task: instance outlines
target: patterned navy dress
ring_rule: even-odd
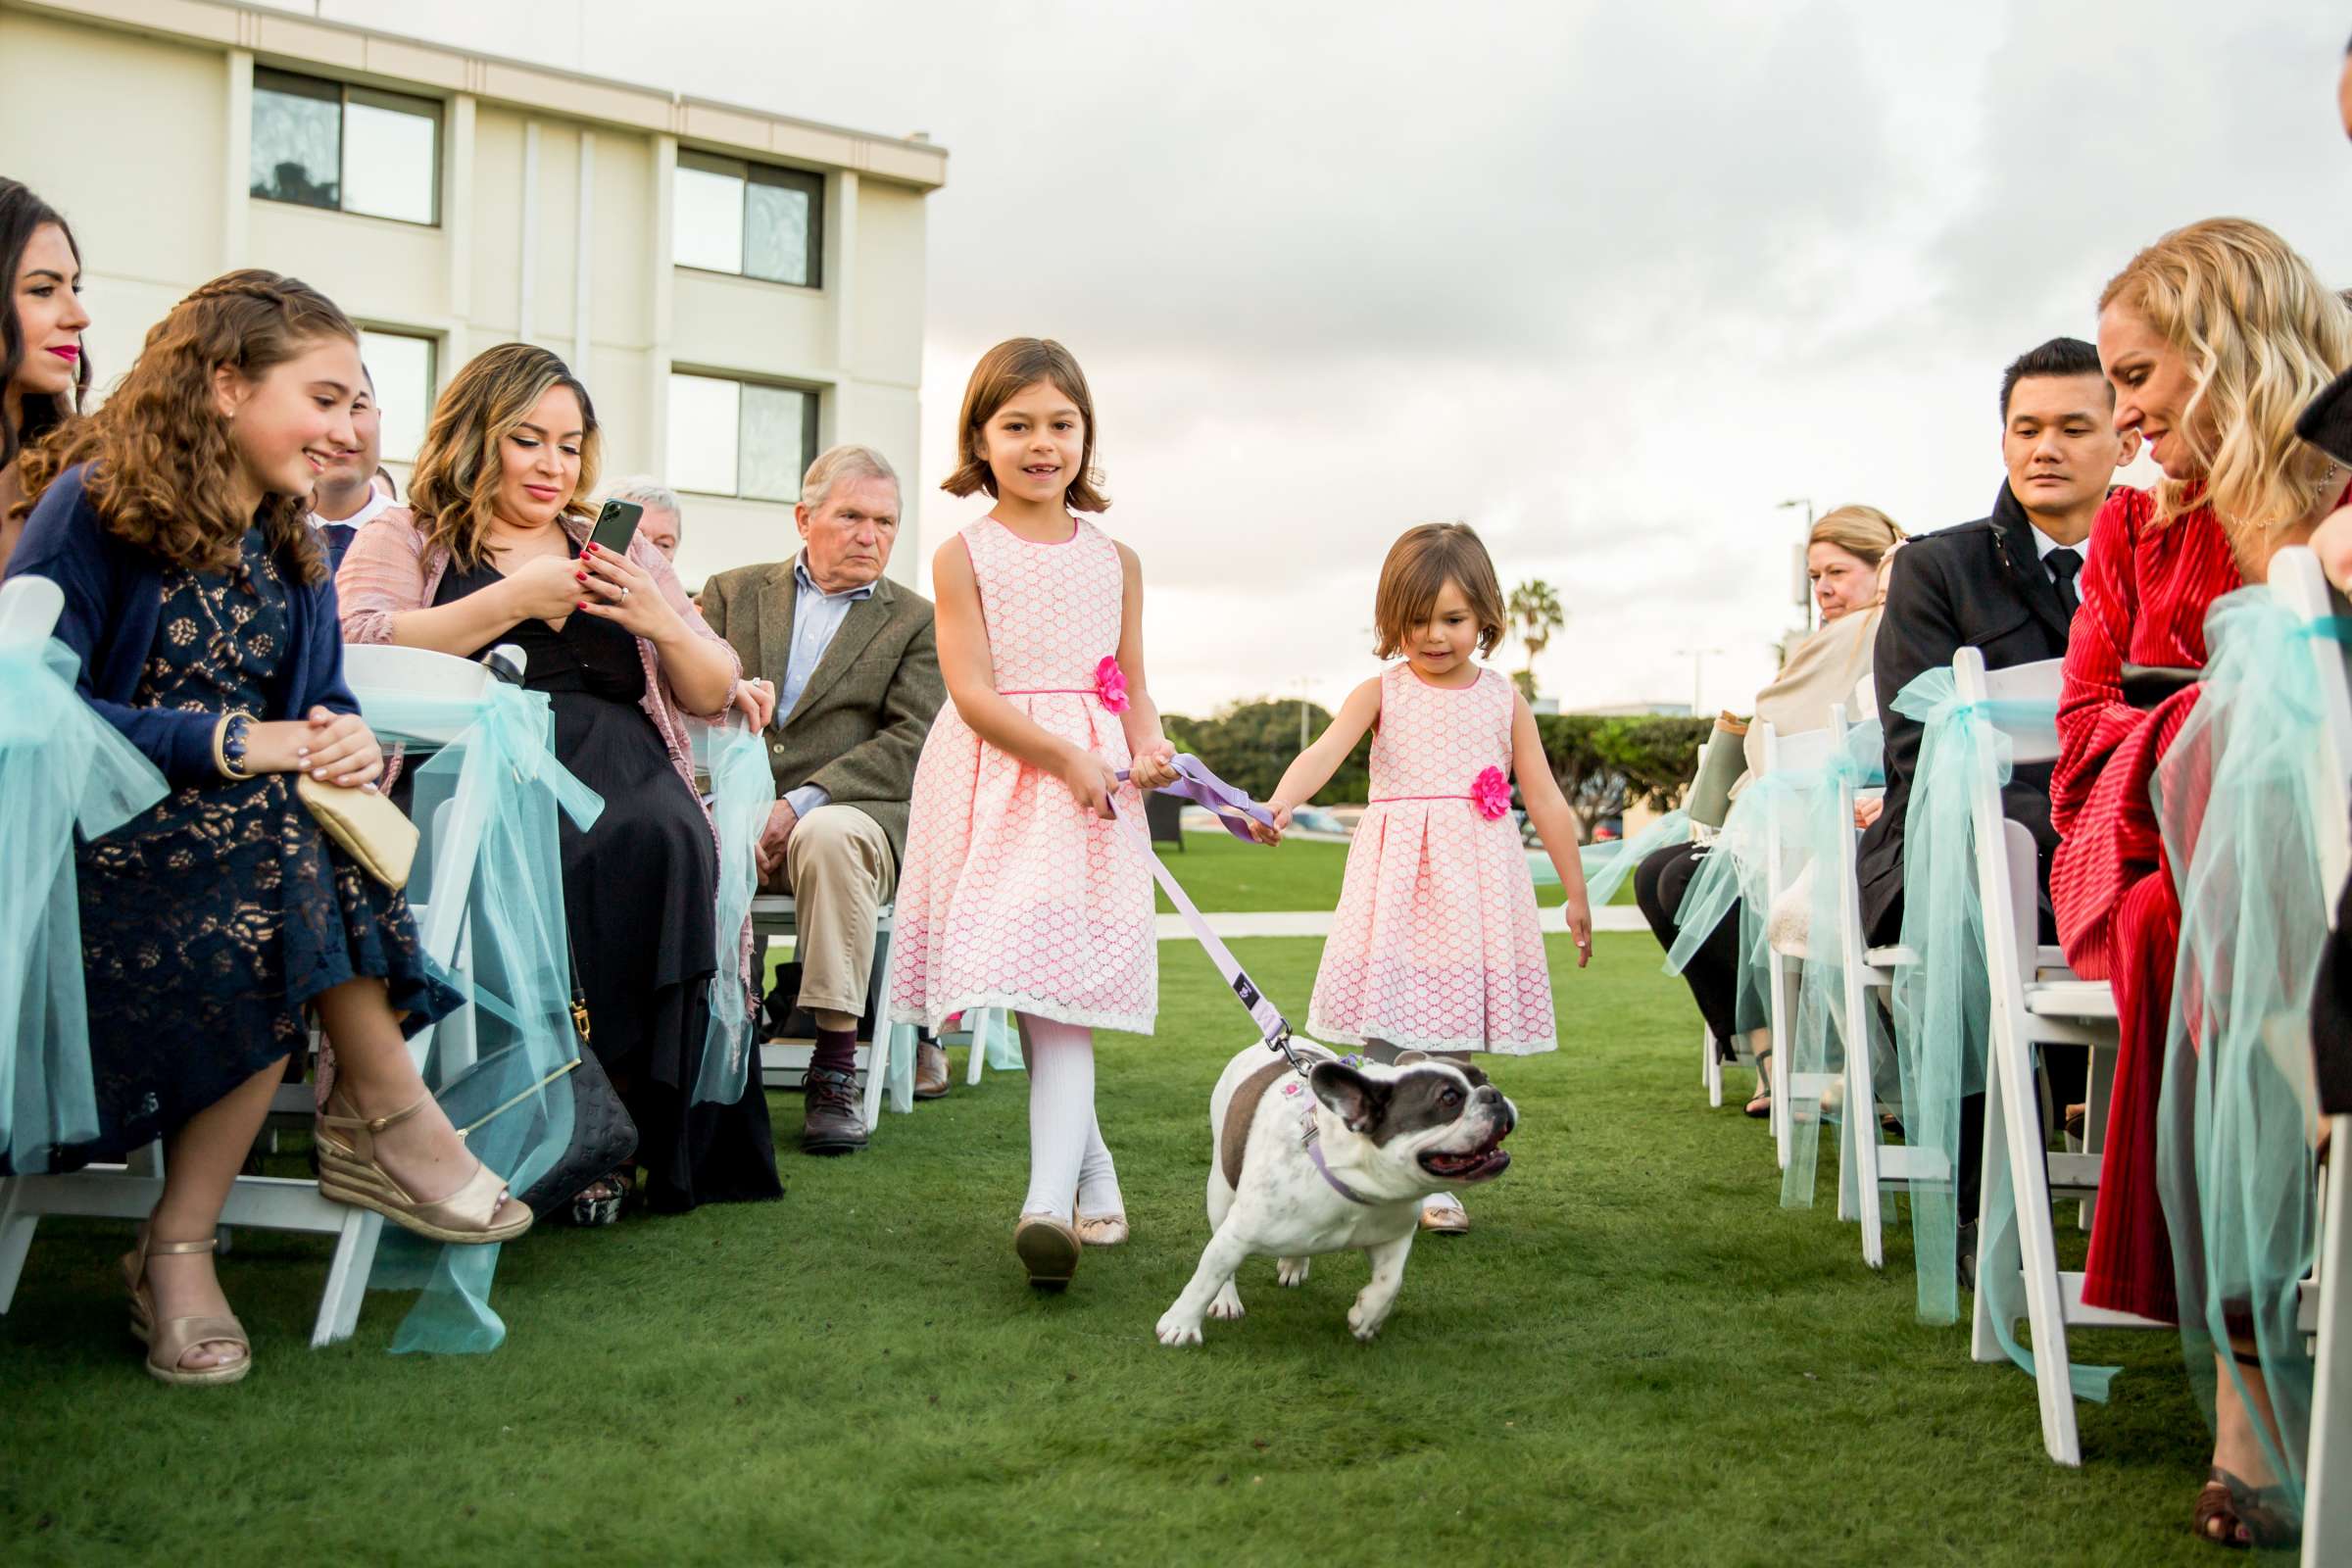
[[[406,898],[383,887],[328,842],[294,792],[294,774],[269,773],[243,780],[212,779],[184,788],[76,855],[90,1037],[100,1126],[97,1141],[73,1152],[83,1159],[113,1157],[163,1136],[305,1042],[305,1005],[321,993],[357,976],[381,977],[409,1034],[454,1009],[461,998],[428,975]],[[260,718],[284,712],[290,634],[289,590],[257,526],[243,537],[239,565],[224,574],[166,570],[163,607],[136,699],[139,705],[217,712],[239,709]]]

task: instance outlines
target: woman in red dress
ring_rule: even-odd
[[[2296,416],[2352,357],[2352,315],[2278,236],[2248,220],[2213,220],[2175,231],[2140,253],[2101,293],[2098,349],[2116,395],[2116,428],[2140,432],[2165,478],[2150,491],[2116,491],[2093,526],[2065,665],[2051,817],[2063,840],[2053,862],[2052,893],[2062,944],[2077,974],[2113,982],[2122,1036],[2083,1292],[2085,1303],[2177,1321],[2174,1256],[2156,1179],[2157,1107],[2180,919],[2173,869],[2166,863],[2149,791],[2155,768],[2197,699],[2193,684],[2147,710],[2123,700],[2124,664],[2202,668],[2206,612],[2216,599],[2265,574],[2276,550],[2303,542],[2344,492],[2344,471],[2292,434]],[[2219,1377],[2214,1470],[2195,1510],[2200,1535],[2233,1545],[2293,1526],[2268,1515],[2260,1492],[2273,1482],[2246,1403],[2262,1404],[2260,1376],[2246,1367],[2247,1400],[2230,1376]]]

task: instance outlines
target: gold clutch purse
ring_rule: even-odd
[[[296,793],[330,840],[353,858],[365,871],[395,892],[408,882],[419,834],[413,822],[383,794],[354,787],[325,784],[305,774],[297,779]]]

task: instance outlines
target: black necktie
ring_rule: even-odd
[[[2051,551],[2043,560],[2053,577],[2064,612],[2071,620],[2079,608],[2080,600],[2076,585],[2076,579],[2083,564],[2081,554],[2075,549],[2062,547]]]

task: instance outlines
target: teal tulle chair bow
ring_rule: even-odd
[[[61,642],[0,643],[0,866],[6,866],[9,891],[0,901],[0,1174],[39,1172],[48,1168],[55,1149],[93,1140],[98,1130],[89,1047],[74,848],[76,827],[85,839],[101,838],[163,799],[169,786],[154,765],[75,693],[79,658]]]
[[[710,731],[708,763],[719,848],[715,969],[711,983],[708,1035],[691,1102],[732,1104],[741,1098],[754,1054],[754,996],[741,972],[741,938],[758,888],[757,848],[778,797],[760,733],[729,724]],[[757,985],[760,978],[757,965],[750,984]]]
[[[579,1057],[570,1012],[570,957],[563,889],[559,811],[584,830],[600,816],[604,803],[555,759],[551,706],[547,696],[494,679],[467,698],[369,693],[363,711],[381,742],[440,747],[416,772],[416,814],[441,831],[464,835],[479,822],[479,850],[468,888],[427,889],[427,933],[452,916],[432,901],[463,897],[470,930],[468,974],[446,977],[476,1004],[471,1062],[449,1059],[453,1031],[437,1029],[426,1080],[471,1151],[520,1195],[554,1164],[571,1140],[573,1100],[566,1076]],[[369,1286],[423,1291],[394,1338],[393,1351],[486,1352],[504,1341],[505,1326],[488,1302],[499,1246],[440,1247],[400,1232],[386,1232]]]
[[[1640,833],[1613,843],[1586,846],[1580,850],[1580,861],[1586,884],[1589,907],[1596,909],[1609,905],[1644,859],[1661,849],[1688,842],[1691,825],[1688,810],[1678,808],[1659,816]],[[1557,882],[1557,876],[1546,864],[1536,869],[1538,885]]]
[[[2297,1322],[2300,1283],[2312,1269],[2319,1231],[2315,1152],[2318,1112],[2309,1031],[2312,989],[2329,923],[2319,833],[2338,825],[2319,770],[2332,763],[2310,639],[2352,640],[2343,619],[2309,620],[2280,604],[2269,587],[2249,587],[2217,600],[2207,614],[2208,662],[2201,696],[2159,766],[2150,791],[2180,898],[2181,923],[2158,1119],[2158,1181],[2171,1231],[2184,1357],[2211,1419],[2221,1361],[2250,1412],[2260,1410],[2230,1339],[2251,1331],[2272,1420],[2254,1420],[2270,1466],[2301,1512],[2315,1372]]]
[[[1913,1180],[1907,1193],[1913,1220],[1918,1318],[1925,1323],[1947,1324],[1957,1320],[1957,1175],[1963,1100],[1986,1088],[1990,998],[1971,794],[1987,786],[1994,796],[2013,774],[2013,733],[2055,732],[2055,699],[1960,700],[1951,668],[1939,667],[1920,674],[1896,696],[1894,710],[1923,724],[1923,740],[1904,819],[1904,910],[1899,939],[1916,960],[1893,971],[1893,1004],[1906,1143],[1938,1154],[1951,1181]],[[2035,1362],[2013,1326],[2028,1313],[2021,1275],[1995,1268],[1978,1279],[1996,1337],[2013,1362],[2032,1375]],[[2017,1224],[2014,1189],[2006,1159],[1988,1159],[1981,1175],[1986,1231],[1979,1246],[1990,1255],[2007,1256]],[[2118,1368],[2069,1363],[2074,1397],[2103,1402]]]
[[[1848,1051],[1869,1046],[1844,1040],[1844,943],[1841,930],[1842,879],[1849,876],[1850,842],[1857,834],[1851,808],[1855,792],[1884,782],[1884,731],[1875,719],[1849,729],[1840,748],[1820,768],[1793,775],[1788,781],[1792,822],[1783,836],[1784,862],[1810,884],[1803,910],[1807,935],[1783,1081],[1791,1086],[1788,1110],[1789,1150],[1783,1175],[1782,1203],[1788,1207],[1810,1207],[1814,1198],[1821,1125],[1845,1113],[1873,1115],[1871,1103],[1839,1108],[1834,1096],[1825,1106],[1821,1091],[1838,1082]],[[1875,1031],[1876,1009],[1865,1007],[1865,1031]],[[1769,947],[1761,960],[1771,962]]]

